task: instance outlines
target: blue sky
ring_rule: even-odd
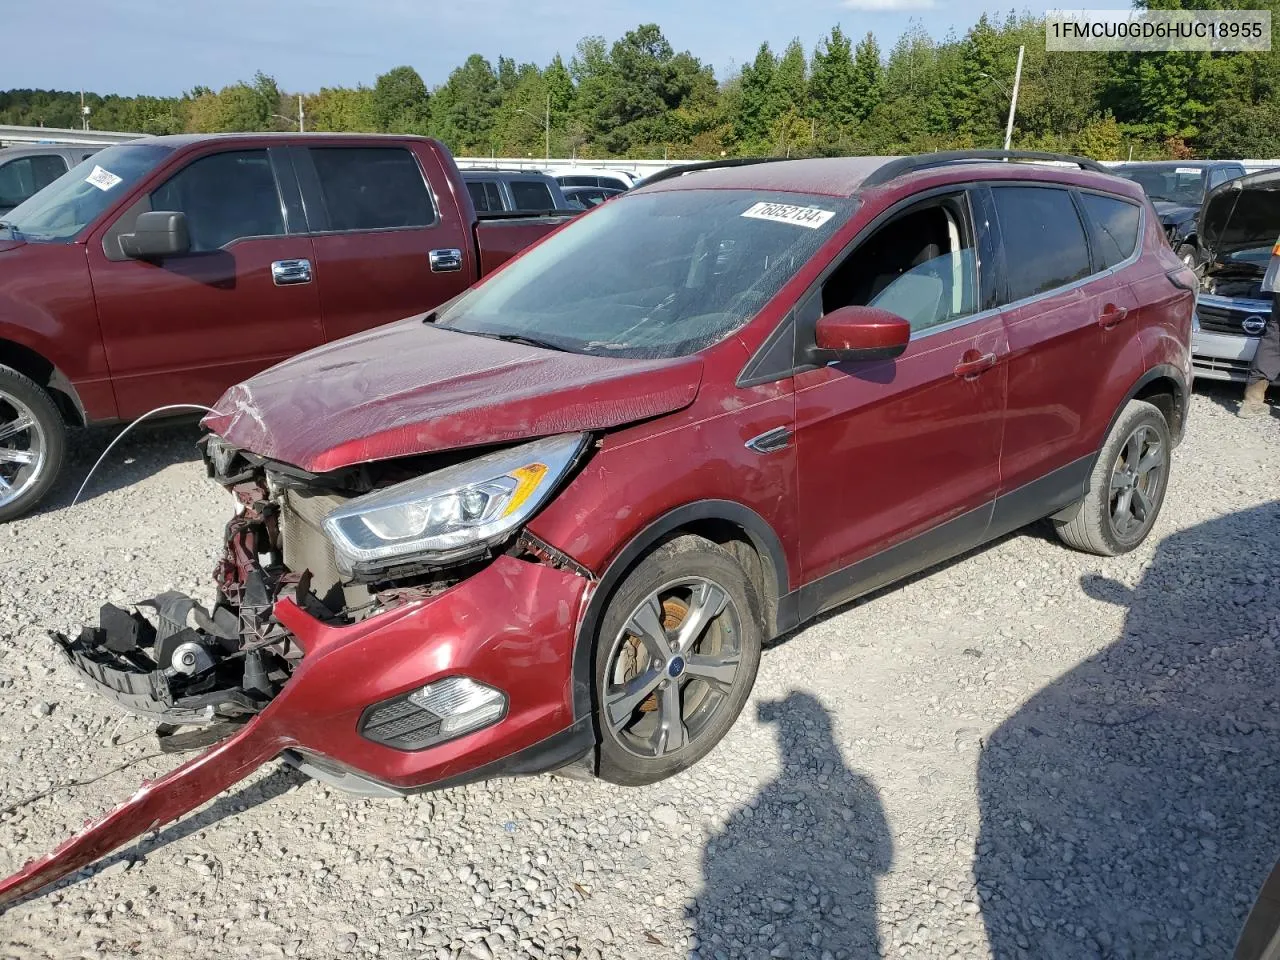
[[[651,0],[325,0],[223,0],[195,3],[190,0],[55,0],[48,2],[7,1],[0,40],[0,89],[24,87],[95,90],[99,92],[177,94],[199,83],[216,88],[251,76],[258,68],[276,77],[283,89],[311,91],[323,85],[371,84],[377,74],[404,62],[417,68],[429,85],[438,84],[473,51],[495,60],[499,54],[544,64],[557,52],[570,57],[579,38],[596,33],[612,40],[641,22],[657,22],[677,50],[687,49],[716,67],[719,76],[752,57],[762,39],[779,49],[798,35],[808,51],[835,22],[857,37],[872,30],[886,49],[915,17],[937,38],[953,27],[962,32],[985,10],[1003,13],[1009,8],[973,0]],[[1090,0],[1089,7],[1127,7],[1125,0]]]

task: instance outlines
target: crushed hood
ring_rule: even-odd
[[[1210,192],[1201,209],[1198,228],[1201,245],[1211,260],[1222,260],[1242,251],[1272,246],[1280,235],[1280,170],[1268,170],[1226,182]]]
[[[320,474],[360,463],[463,447],[485,445],[573,431],[604,429],[682,409],[694,400],[702,376],[702,360],[696,356],[663,360],[620,359],[560,352],[440,329],[413,317],[301,354],[227,391],[203,424],[234,446]]]

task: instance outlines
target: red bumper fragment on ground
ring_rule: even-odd
[[[345,627],[322,624],[287,598],[275,603],[274,614],[306,653],[281,692],[238,733],[166,775],[144,785],[133,797],[85,828],[50,854],[0,882],[0,908],[68,875],[135,838],[198,808],[289,748],[323,758],[400,791],[424,787],[512,755],[567,729],[572,723],[572,648],[588,583],[581,575],[501,555],[482,571],[434,598],[416,600]],[[357,725],[365,708],[452,674],[466,676],[505,692],[509,709],[500,722],[427,750],[396,750],[360,736]]]

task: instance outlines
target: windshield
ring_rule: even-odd
[[[149,143],[115,145],[96,153],[2,217],[4,229],[22,239],[33,242],[70,242],[110,205],[172,152],[172,147]]]
[[[1173,202],[1188,206],[1200,206],[1205,190],[1205,172],[1202,168],[1171,165],[1153,166],[1120,166],[1113,168],[1113,172],[1142,186],[1151,200]]]
[[[855,205],[851,199],[749,190],[675,190],[619,196],[559,231],[456,302],[438,322],[441,327],[492,336],[522,338],[571,352],[642,358],[685,356],[719,341],[741,327],[765,305],[850,215]]]

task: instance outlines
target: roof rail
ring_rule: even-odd
[[[778,162],[789,158],[781,157],[742,157],[677,165],[658,172],[638,181],[632,189],[636,189],[689,173],[703,170],[744,166],[773,162]]]
[[[872,172],[861,184],[860,188],[874,187],[911,173],[955,162],[975,162],[997,160],[1035,160],[1068,163],[1093,172],[1110,173],[1105,167],[1091,159],[1063,154],[1029,151],[983,150],[956,150],[894,158]]]

